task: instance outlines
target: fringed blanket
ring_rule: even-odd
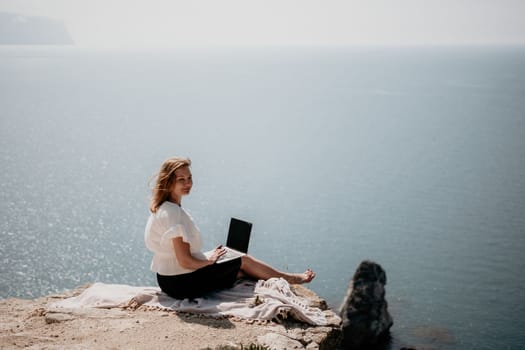
[[[327,321],[325,315],[320,309],[309,307],[306,300],[294,294],[290,288],[288,282],[283,279],[272,278],[266,281],[261,280],[257,282],[245,280],[240,280],[233,288],[212,293],[202,298],[180,300],[171,298],[155,287],[136,287],[125,285],[96,283],[77,296],[59,301],[50,305],[51,308],[82,308],[86,307],[105,308],[135,308],[142,307],[172,311],[200,314],[215,317],[230,317],[252,321],[281,321],[289,317],[313,325],[326,325]]]

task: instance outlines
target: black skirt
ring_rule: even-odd
[[[218,264],[209,265],[190,273],[170,276],[161,275],[157,274],[158,285],[163,292],[176,299],[195,298],[200,297],[210,292],[217,290],[231,288],[235,282],[241,265],[241,257],[233,260]]]

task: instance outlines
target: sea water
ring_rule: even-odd
[[[358,264],[365,258],[380,263],[387,272],[386,298],[394,320],[392,348],[408,345],[444,349],[520,349],[525,346],[524,295],[525,205],[525,48],[290,48],[97,51],[77,48],[35,47],[4,47],[0,49],[0,209],[3,218],[0,223],[0,297],[32,298],[93,282],[155,285],[154,275],[148,270],[151,256],[143,244],[143,231],[148,215],[149,181],[165,158],[176,154],[193,159],[194,189],[183,202],[202,231],[206,250],[224,242],[230,216],[254,222],[250,253],[285,271],[300,271],[310,267],[319,275],[309,286],[337,309]]]

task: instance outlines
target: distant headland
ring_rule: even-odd
[[[44,17],[26,16],[14,13],[0,12],[0,45],[73,45],[75,44],[65,25],[62,21]]]

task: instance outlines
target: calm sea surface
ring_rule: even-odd
[[[523,349],[525,345],[525,259],[525,48],[380,48],[139,51],[98,51],[70,48],[0,47],[0,240],[0,297],[32,298],[96,281],[137,285],[155,285],[149,266],[151,255],[144,247],[143,232],[148,213],[148,181],[164,159],[174,154],[192,157],[195,189],[183,203],[201,228],[207,249],[223,242],[231,215],[254,222],[251,253],[286,271],[314,268],[319,274],[310,287],[336,308],[342,299],[348,282],[361,260],[370,259],[382,264],[388,275],[387,298],[394,319],[393,348],[408,345],[441,349]]]

